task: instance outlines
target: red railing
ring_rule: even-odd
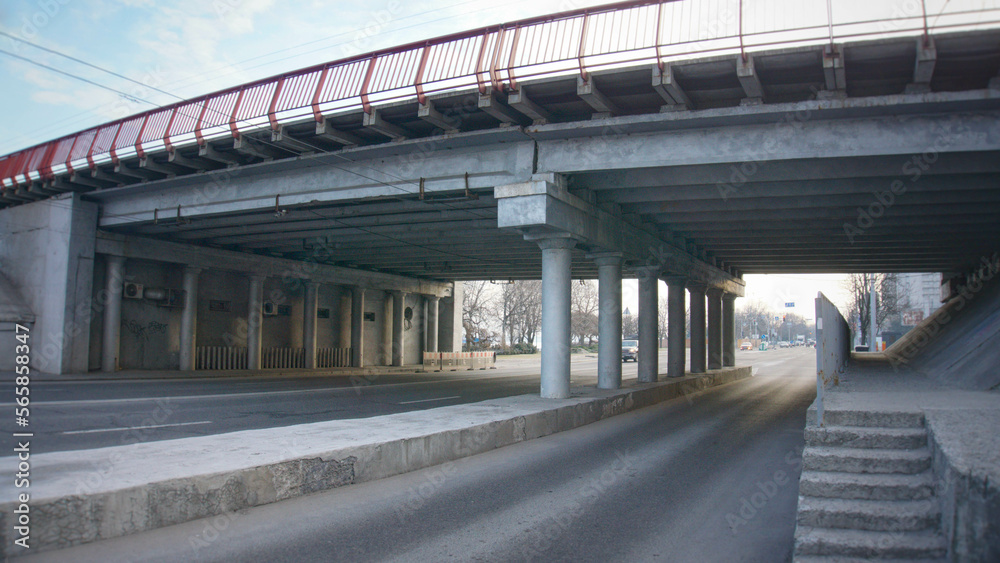
[[[280,128],[280,124],[310,118],[320,122],[332,112],[361,109],[370,113],[374,104],[416,97],[423,104],[428,94],[476,87],[480,92],[516,90],[520,80],[577,73],[585,81],[594,69],[641,64],[659,64],[691,55],[741,53],[781,45],[813,44],[867,38],[928,34],[935,31],[997,27],[1000,0],[976,0],[974,8],[964,0],[916,0],[907,3],[871,1],[863,19],[854,14],[838,14],[832,0],[642,0],[584,9],[491,26],[345,59],[287,73],[152,110],[51,141],[0,158],[0,183],[7,188],[108,162],[196,143],[227,135],[236,138],[248,130]]]

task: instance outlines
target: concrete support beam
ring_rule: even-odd
[[[522,89],[515,92],[511,92],[508,96],[508,103],[511,107],[532,119],[536,124],[547,122],[551,117],[551,113],[546,110],[534,102],[527,96],[526,92]]]
[[[392,365],[397,366],[403,366],[405,359],[405,313],[406,293],[396,290],[393,294],[393,316],[392,335],[393,339],[392,346]]]
[[[91,170],[90,177],[109,186],[120,186],[131,178],[130,177],[113,173],[109,173],[99,168],[95,168]]]
[[[696,283],[688,283],[688,288],[690,295],[691,354],[690,369],[691,373],[704,373],[706,369],[707,352],[706,337],[706,292],[707,288],[704,284]]]
[[[252,158],[258,158],[267,161],[272,160],[280,156],[277,152],[270,147],[265,146],[258,141],[253,140],[244,134],[239,137],[234,139],[233,145],[234,150],[239,153]]]
[[[316,369],[317,336],[316,332],[318,304],[318,292],[320,284],[314,281],[308,281],[305,285],[303,316],[303,343],[305,358],[305,369]]]
[[[460,124],[458,120],[452,117],[446,116],[436,109],[432,101],[429,100],[425,103],[419,104],[417,117],[447,132],[457,131]]]
[[[844,65],[843,53],[843,49],[841,45],[825,46],[823,61],[823,68],[826,86],[827,91],[841,95],[846,95],[846,73]]]
[[[327,118],[316,124],[316,135],[323,137],[346,146],[354,146],[362,144],[362,139],[355,134],[340,130],[333,126]]]
[[[566,234],[598,251],[622,252],[625,259],[647,264],[660,264],[660,270],[668,269],[672,272],[684,272],[687,277],[738,294],[743,294],[744,283],[730,274],[699,259],[685,251],[665,242],[655,230],[629,222],[567,190],[561,176],[550,174],[536,174],[530,182],[494,187],[494,196],[498,201],[497,225],[501,228],[512,228],[524,233],[542,237],[554,232]]]
[[[103,315],[103,332],[101,366],[102,372],[116,372],[119,368],[119,362],[121,321],[122,296],[124,279],[124,268],[125,258],[117,256],[106,256],[106,281],[107,301]]]
[[[248,369],[255,370],[261,369],[262,351],[263,306],[264,298],[264,286],[265,276],[253,275],[249,279],[248,320],[247,344],[248,350]]]
[[[183,269],[183,278],[184,304],[181,314],[180,334],[179,369],[183,371],[193,371],[195,367],[195,352],[197,332],[197,321],[199,278],[202,268],[188,266]]]
[[[936,47],[933,38],[929,37],[921,37],[916,39],[916,54],[913,79],[913,82],[906,87],[905,93],[910,94],[926,93],[930,92],[930,83],[933,77],[937,58]]]
[[[93,178],[90,173],[78,172],[74,172],[69,175],[68,180],[71,183],[96,189],[103,189],[109,186],[109,183],[99,181]],[[24,186],[18,186],[19,190]]]
[[[388,292],[384,296],[383,303],[382,342],[381,340],[379,357],[377,361],[382,365],[389,366],[393,365],[393,356],[394,316],[393,306],[396,301],[394,292]]]
[[[221,152],[217,150],[210,143],[206,143],[203,145],[199,146],[198,157],[229,165],[236,165],[241,163],[241,160],[238,155],[230,153]]]
[[[571,252],[577,241],[566,238],[548,238],[537,241],[542,251],[542,275],[541,378],[540,393],[543,398],[563,399],[570,397],[571,292]]]
[[[135,178],[141,180],[155,180],[164,178],[165,174],[155,172],[149,169],[130,167],[121,162],[120,162],[114,166],[115,173],[119,175]],[[59,182],[58,177],[54,182]]]
[[[427,336],[426,341],[426,352],[438,352],[439,311],[440,298],[436,296],[427,296],[427,313],[426,332]]]
[[[352,353],[351,366],[360,368],[364,366],[364,356],[363,352],[364,338],[364,308],[365,289],[360,287],[352,287],[352,293],[351,306],[352,310],[351,323],[351,347]]]
[[[690,109],[694,106],[691,101],[682,88],[675,80],[672,66],[666,63],[662,70],[657,66],[652,66],[652,85],[654,89],[666,103],[667,109]]]
[[[723,291],[716,289],[710,289],[706,291],[707,305],[707,333],[708,369],[713,370],[722,368],[722,299]]]
[[[139,161],[140,168],[161,174],[167,177],[173,177],[180,173],[184,173],[185,171],[173,165],[157,163],[149,156],[144,156]]]
[[[582,77],[577,77],[577,95],[589,105],[597,112],[604,113],[609,115],[620,114],[621,109],[596,87],[593,79],[584,81]]]
[[[640,267],[634,269],[638,276],[638,340],[639,344],[638,361],[638,382],[655,382],[658,378],[658,350],[659,346],[658,323],[658,289],[660,266]]]
[[[347,348],[351,347],[352,324],[351,315],[352,303],[351,294],[348,292],[340,296],[339,305],[339,328],[338,347]]]
[[[380,110],[373,108],[371,113],[365,113],[363,117],[363,126],[390,138],[395,141],[406,139],[408,134],[405,130],[398,126],[384,120]]]
[[[758,104],[763,102],[764,96],[764,91],[759,77],[755,70],[754,59],[751,55],[737,57],[737,76],[746,94],[746,99],[742,102],[745,104]]]
[[[724,367],[731,367],[736,365],[735,361],[736,345],[736,336],[735,300],[737,296],[727,293],[722,296],[722,363]]]
[[[622,341],[622,259],[621,253],[598,253],[587,257],[593,259],[598,267],[599,285],[599,312],[598,389],[617,389],[621,387],[622,371],[621,345]]]
[[[478,108],[502,123],[511,124],[520,124],[524,118],[512,108],[498,100],[496,94],[491,91],[485,94],[479,94],[478,101]]]
[[[210,165],[203,161],[191,159],[183,156],[178,151],[174,150],[168,152],[168,163],[171,164],[184,167],[193,170],[208,170],[216,167]]]
[[[668,377],[681,377],[685,375],[686,361],[685,294],[686,277],[678,276],[669,276],[664,278],[668,288]]]

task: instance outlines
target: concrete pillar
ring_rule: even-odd
[[[689,282],[687,286],[690,296],[691,352],[690,373],[704,373],[706,369],[707,348],[706,343],[706,285],[702,283]]]
[[[685,375],[686,361],[685,292],[686,278],[679,276],[669,276],[664,279],[668,287],[668,377],[681,377]]]
[[[541,378],[540,393],[543,398],[568,398],[570,394],[571,291],[571,257],[572,249],[576,244],[575,240],[564,238],[551,238],[538,241],[542,254],[542,323]]]
[[[421,352],[425,352],[428,351],[428,302],[429,298],[426,296],[421,296],[419,300],[421,307],[422,314],[421,315]]]
[[[364,340],[364,333],[363,328],[364,318],[364,305],[365,289],[358,287],[353,287],[352,290],[351,306],[352,304],[350,343],[351,341],[351,363],[352,367],[364,367],[364,356],[363,352]]]
[[[603,253],[590,256],[598,266],[599,286],[599,312],[598,389],[617,389],[621,387],[622,371],[621,345],[622,341],[622,281],[621,270],[622,258],[620,253]]]
[[[659,346],[658,327],[658,299],[659,267],[643,267],[637,268],[639,297],[638,302],[638,340],[639,344],[638,359],[638,382],[655,382],[658,378],[658,350]]]
[[[198,296],[199,278],[202,268],[186,266],[183,273],[184,306],[182,310],[180,332],[179,368],[183,371],[191,371],[195,370]]]
[[[308,281],[305,285],[304,305],[303,316],[303,340],[305,360],[305,369],[316,369],[316,356],[317,340],[316,331],[318,300],[318,291],[320,284],[317,282]]]
[[[247,345],[248,349],[248,369],[255,370],[261,369],[263,313],[264,281],[266,276],[254,275],[250,277],[249,292]]]
[[[393,305],[395,300],[392,292],[386,292],[383,301],[382,341],[380,347],[380,352],[378,361],[381,365],[392,366],[393,330],[394,324]]]
[[[708,369],[721,369],[722,365],[722,292],[720,289],[712,288],[706,291],[707,305],[707,337]]]
[[[427,308],[427,344],[426,351],[431,352],[438,352],[439,311],[440,298],[437,296],[429,296]]]
[[[352,333],[351,326],[352,325],[351,304],[352,301],[350,293],[346,292],[340,296],[339,305],[339,330],[338,347],[347,348],[351,347],[351,337]]]
[[[735,299],[738,297],[735,294],[725,293],[722,298],[722,354],[723,366],[735,367],[736,337]]]
[[[401,291],[393,291],[393,313],[392,336],[392,366],[403,366],[405,358],[404,313],[405,309],[406,293]]]
[[[108,255],[106,259],[106,290],[108,295],[103,317],[102,366],[102,371],[113,372],[119,370],[119,363],[122,297],[124,278],[124,257]]]

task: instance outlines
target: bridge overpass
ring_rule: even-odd
[[[461,279],[543,279],[542,396],[560,398],[569,394],[569,289],[572,278],[600,279],[601,388],[620,385],[621,278],[637,277],[640,290],[640,381],[654,381],[660,372],[655,353],[658,279],[669,285],[670,327],[684,327],[686,291],[691,294],[691,372],[734,364],[734,308],[746,273],[926,271],[960,277],[996,251],[1000,224],[1000,39],[998,7],[970,9],[961,3],[889,19],[830,11],[826,2],[775,4],[768,16],[743,12],[741,2],[707,34],[683,1],[623,3],[483,28],[284,74],[98,126],[0,159],[4,272],[44,344],[36,368],[56,372],[148,368],[192,370],[214,349],[246,369],[261,368],[274,353],[312,369],[326,353],[354,366],[419,363],[420,352],[457,350],[461,340]],[[668,376],[684,374],[684,329],[671,330]],[[127,283],[158,290],[139,300],[123,294]]]

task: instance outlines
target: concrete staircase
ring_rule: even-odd
[[[838,562],[876,560],[941,561],[947,556],[946,542],[940,530],[940,508],[936,498],[923,414],[914,412],[878,413],[862,411],[827,411],[824,428],[808,424],[805,433],[806,444],[800,483],[794,561],[799,562]]]

